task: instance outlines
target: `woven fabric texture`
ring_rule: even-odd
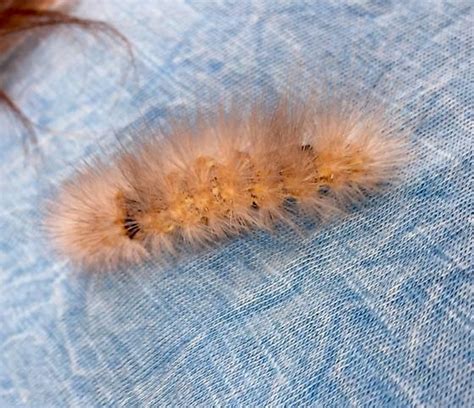
[[[0,81],[9,85],[9,92],[38,126],[38,155],[25,160],[19,128],[2,112],[0,118],[0,407],[191,406],[343,406],[458,407],[472,404],[473,299],[472,290],[473,226],[473,1],[269,1],[81,0],[76,9],[77,15],[110,21],[131,41],[135,62],[128,60],[125,46],[112,37],[63,28],[40,40],[34,37],[0,65]],[[120,140],[129,141],[172,116],[238,92],[249,95],[260,89],[278,91],[290,82],[306,88],[322,72],[369,91],[377,81],[391,91],[378,94],[411,125],[410,144],[413,157],[399,186],[325,226],[309,226],[306,235],[282,228],[274,234],[255,232],[199,253],[186,254],[178,261],[162,256],[132,268],[99,274],[84,274],[56,256],[42,230],[42,205],[55,186],[70,175],[80,161],[111,150]]]

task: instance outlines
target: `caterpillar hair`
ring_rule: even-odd
[[[82,169],[62,186],[50,209],[46,224],[58,249],[74,261],[96,268],[115,266],[123,262],[137,262],[150,255],[173,251],[180,245],[200,247],[253,228],[270,228],[278,223],[292,224],[296,213],[324,219],[379,191],[394,181],[404,157],[404,138],[398,127],[381,108],[372,108],[353,99],[310,98],[303,102],[283,96],[275,103],[256,103],[243,113],[236,108],[222,109],[211,118],[199,117],[190,124],[179,123],[165,134],[157,132],[131,148],[120,152],[117,159],[111,162],[97,159]]]

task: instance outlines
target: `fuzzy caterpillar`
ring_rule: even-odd
[[[404,139],[379,108],[373,109],[353,101],[336,101],[293,103],[283,96],[275,105],[256,104],[242,115],[234,108],[230,112],[217,114],[213,120],[198,119],[191,126],[177,125],[165,138],[161,134],[150,137],[131,150],[121,152],[115,162],[107,163],[98,160],[82,169],[70,180],[65,183],[50,208],[47,225],[59,250],[74,261],[93,267],[110,267],[122,262],[136,262],[149,255],[167,251],[172,252],[183,243],[201,246],[252,228],[270,228],[277,222],[290,223],[293,216],[290,203],[296,203],[302,214],[324,218],[376,192],[392,181],[404,157]]]

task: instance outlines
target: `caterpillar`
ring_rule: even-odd
[[[64,183],[50,206],[46,224],[50,234],[59,251],[74,261],[90,267],[114,267],[123,262],[137,262],[151,255],[175,251],[179,245],[204,246],[253,228],[270,229],[278,223],[293,224],[294,216],[309,216],[324,220],[392,184],[405,157],[405,138],[399,128],[379,106],[371,107],[354,99],[327,99],[310,98],[303,102],[283,96],[273,103],[255,103],[247,109],[238,104],[208,117],[201,115],[187,124],[179,121],[167,132],[156,132],[130,148],[121,150],[113,160],[97,159],[86,165]]]

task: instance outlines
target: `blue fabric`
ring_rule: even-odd
[[[350,2],[250,1],[81,1],[76,14],[113,22],[134,46],[135,71],[127,60],[125,48],[114,40],[65,29],[31,45],[28,51],[2,62],[1,78],[24,111],[39,125],[38,136],[42,159],[26,164],[18,132],[5,113],[0,118],[1,191],[0,206],[0,407],[205,406],[313,405],[318,406],[466,406],[472,404],[473,299],[472,295],[473,133],[473,14],[471,1],[358,1]],[[162,257],[130,269],[100,274],[83,274],[55,256],[41,229],[42,204],[54,186],[73,172],[75,164],[117,145],[117,139],[130,140],[167,118],[218,96],[224,98],[236,91],[249,94],[259,88],[281,90],[301,65],[306,73],[293,82],[305,87],[319,72],[334,73],[345,82],[368,88],[379,78],[394,91],[380,94],[414,129],[410,137],[413,156],[400,186],[329,225],[310,227],[306,237],[282,228],[274,235],[256,232],[200,253],[186,254],[178,262]]]

